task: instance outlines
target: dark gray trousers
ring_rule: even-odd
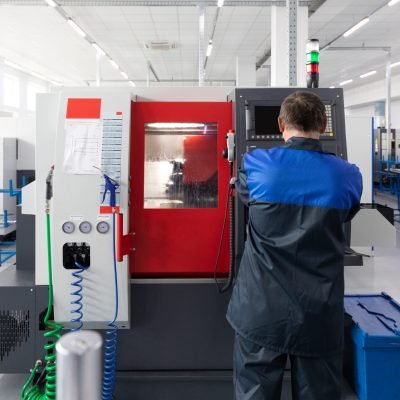
[[[273,352],[249,341],[236,334],[234,349],[234,382],[235,400],[280,400],[281,396],[283,377],[288,355]],[[290,356],[291,368],[292,400],[341,400],[342,355],[338,354],[332,357],[321,358]]]

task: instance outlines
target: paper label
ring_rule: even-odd
[[[102,131],[102,124],[101,120],[76,120],[66,120],[65,129],[65,143],[63,169],[65,173],[91,175],[98,174],[101,172],[96,168],[101,168]]]

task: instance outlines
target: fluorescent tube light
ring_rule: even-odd
[[[110,64],[115,68],[118,70],[119,70],[119,66],[118,65],[113,59],[109,59]]]
[[[92,45],[100,55],[105,56],[106,53],[105,52],[97,43],[92,43]]]
[[[49,6],[53,7],[57,7],[59,5],[53,0],[46,0],[46,2]]]
[[[8,60],[4,60],[4,64],[12,68],[17,69],[24,72],[29,72],[26,69],[19,65],[12,62]]]
[[[376,74],[378,72],[375,70],[373,71],[371,71],[367,73],[360,75],[361,80],[362,79]]]
[[[354,81],[352,80],[354,79],[350,79],[339,83],[340,86],[343,86],[348,84]]]
[[[333,89],[335,88],[335,86],[331,86],[328,88]]]
[[[128,76],[125,72],[121,71],[121,75],[126,79],[128,79]]]
[[[398,62],[396,62],[391,64],[391,68],[395,68],[394,67],[400,66],[400,61]]]
[[[35,72],[31,72],[30,74],[35,77],[42,80],[47,81],[47,79],[41,74]]]
[[[218,0],[217,6],[221,8],[222,6],[223,8],[224,2],[225,0]]]
[[[210,40],[207,48],[206,56],[209,57],[210,57],[210,56],[212,52],[213,47],[212,40]]]
[[[80,36],[85,37],[86,35],[86,34],[73,20],[69,18],[67,21],[69,24]]]
[[[62,84],[58,82],[52,80],[48,80],[48,82],[52,84],[54,86],[62,86]]]
[[[392,0],[388,2],[388,6],[392,6],[400,2],[400,0]]]
[[[47,78],[43,75],[30,70],[20,65],[6,59],[5,58],[4,63],[4,64],[12,68],[20,71],[27,74],[44,81],[50,83],[54,85],[61,86],[61,83]]]
[[[349,36],[357,30],[359,29],[370,21],[371,20],[367,17],[366,17],[351,28],[343,34],[344,37],[348,37]]]
[[[151,128],[162,129],[187,129],[204,128],[205,124],[193,123],[149,123],[148,122],[147,127]]]
[[[137,85],[132,81],[130,79],[129,84],[133,87],[135,87]]]

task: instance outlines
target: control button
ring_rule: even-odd
[[[92,228],[92,227],[91,223],[87,221],[80,222],[79,229],[82,233],[87,234],[91,232]]]
[[[99,233],[104,234],[108,232],[110,228],[110,226],[108,222],[104,221],[100,221],[99,223],[98,221],[96,228]]]
[[[75,228],[75,226],[73,222],[67,221],[69,222],[65,222],[62,226],[62,229],[64,233],[68,234],[72,234],[74,232]]]

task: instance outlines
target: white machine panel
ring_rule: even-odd
[[[372,121],[370,117],[366,117],[346,116],[345,120],[346,124],[346,136],[348,157],[348,161],[357,165],[359,168],[363,178],[363,190],[361,203],[372,203],[372,194],[373,190],[372,173],[373,166],[372,165],[372,134]]]
[[[111,211],[103,207],[109,205],[109,195],[102,204],[104,188],[104,179],[100,170],[120,183],[117,193],[117,207],[123,215],[124,227],[128,227],[129,165],[129,156],[131,96],[129,92],[100,90],[88,92],[77,89],[75,93],[71,90],[61,93],[59,97],[59,113],[55,152],[52,211],[53,268],[55,320],[67,327],[74,326],[70,321],[77,316],[70,313],[73,308],[71,301],[77,300],[70,294],[77,289],[70,284],[77,279],[71,275],[76,269],[68,269],[68,255],[76,249],[85,250],[90,257],[90,265],[82,274],[83,316],[84,328],[106,328],[106,324],[113,319],[115,307],[115,298],[113,260],[113,220]],[[117,263],[119,296],[119,311],[116,325],[121,328],[129,328],[129,269],[127,257],[121,262]]]

